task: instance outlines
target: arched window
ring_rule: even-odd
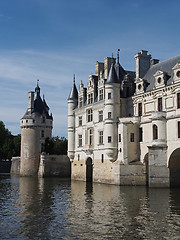
[[[153,140],[158,139],[158,129],[157,125],[154,124],[153,127]]]

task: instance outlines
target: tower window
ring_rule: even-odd
[[[99,122],[102,122],[103,120],[103,111],[99,111]]]
[[[108,136],[108,143],[111,143],[112,139],[111,136]]]
[[[111,112],[108,112],[108,119],[111,119],[112,117],[112,116]]]
[[[180,93],[177,93],[177,108],[180,108]]]
[[[99,131],[99,144],[103,144],[103,131]]]
[[[82,147],[82,135],[78,135],[79,139],[78,138],[79,143],[79,147]]]
[[[44,138],[45,134],[44,135],[44,130],[42,130],[41,133],[41,137]]]
[[[111,99],[111,93],[108,93],[108,99]]]
[[[45,123],[45,117],[43,115],[42,122],[43,123]]]
[[[153,127],[153,140],[158,139],[158,129],[157,125],[154,124]]]
[[[138,103],[138,116],[142,116],[142,103]]]
[[[42,143],[41,146],[41,152],[44,152],[45,146],[44,148],[44,143]]]
[[[162,111],[162,98],[158,98],[158,111]]]
[[[118,137],[119,138],[118,141],[121,142],[121,134],[119,134]]]
[[[103,90],[104,89],[100,89],[99,92],[99,101],[103,100],[104,99]]]
[[[131,133],[130,136],[130,142],[134,142],[134,133]]]

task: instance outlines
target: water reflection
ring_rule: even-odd
[[[34,239],[34,233],[38,232],[39,237],[43,238],[44,239],[49,239],[51,238],[49,234],[48,229],[49,224],[53,219],[55,217],[52,213],[51,206],[53,203],[52,196],[53,198],[53,188],[48,184],[44,185],[44,179],[32,178],[34,179],[26,178],[20,178],[19,181],[19,205],[21,205],[22,209],[20,213],[17,215],[20,217],[21,227],[19,234],[21,234],[29,238],[27,239]]]
[[[79,239],[173,239],[179,239],[180,223],[180,189],[149,189],[145,187],[121,187],[112,185],[100,184],[94,184],[75,181],[71,182],[62,180],[57,178],[42,179],[30,178],[0,178],[0,215],[1,219],[0,236],[1,239]]]

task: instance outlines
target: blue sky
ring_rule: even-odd
[[[135,70],[135,65],[134,54],[142,49],[147,50],[151,53],[153,58],[157,58],[162,61],[180,54],[180,30],[179,32],[180,19],[179,14],[180,4],[180,0],[168,1],[123,0],[68,0],[0,0],[0,118],[5,124],[8,129],[14,134],[20,133],[19,121],[25,112],[27,108],[28,97],[27,93],[35,88],[37,79],[40,79],[41,94],[45,94],[46,100],[54,117],[54,123],[53,136],[67,136],[67,100],[72,84],[73,78],[73,74],[76,74],[76,82],[78,86],[81,79],[86,86],[87,84],[89,73],[94,73],[94,63],[97,61],[103,61],[104,57],[111,56],[113,51],[116,56],[117,48],[121,48],[120,57],[121,65],[128,70]]]

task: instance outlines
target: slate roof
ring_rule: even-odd
[[[32,112],[28,111],[28,108],[22,119],[25,118],[33,118],[37,115],[45,115],[47,119],[53,119],[52,115],[48,115],[50,114],[48,112],[49,108],[46,103],[45,99],[42,101],[40,94],[40,89],[38,85],[35,89],[36,97],[34,100],[34,108]]]
[[[157,71],[161,71],[166,72],[169,76],[170,77],[167,82],[167,86],[168,85],[172,84],[173,78],[173,72],[172,68],[177,64],[175,63],[180,63],[180,55],[179,55],[172,58],[162,62],[156,64],[150,67],[150,68],[143,78],[144,79],[148,81],[148,83],[150,83],[147,88],[146,91],[150,91],[153,90],[155,83],[155,79],[154,75]]]
[[[68,100],[73,100],[78,99],[78,92],[75,84],[75,80],[73,83],[73,85],[71,91],[69,95]]]
[[[106,80],[105,84],[118,83],[120,83],[117,76],[116,71],[114,67],[114,64],[112,63],[108,76],[107,80]]]

